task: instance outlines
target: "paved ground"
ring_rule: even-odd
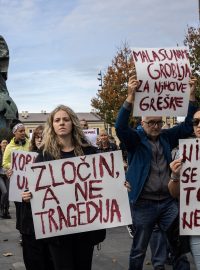
[[[107,238],[102,244],[101,250],[99,252],[95,247],[92,270],[128,270],[128,257],[131,244],[131,240],[125,227],[119,227],[117,228],[107,230]],[[0,219],[0,270],[25,270],[24,263],[23,265],[22,251],[21,247],[18,243],[19,239],[17,231],[15,229],[15,212],[14,207],[12,204],[10,211],[13,219],[7,220]],[[144,270],[153,270],[152,266],[150,263],[150,255],[148,250],[147,255],[145,261]],[[195,270],[195,268],[191,256],[189,256],[191,263],[191,270]],[[11,253],[13,255],[6,257],[2,255],[7,253]],[[166,270],[172,269],[172,266],[166,266]]]

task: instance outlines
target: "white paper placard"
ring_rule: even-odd
[[[131,224],[132,222],[128,197],[127,190],[124,186],[125,176],[121,151],[116,151],[85,156],[32,164],[27,166],[27,173],[29,176],[29,189],[32,193],[33,197],[31,202],[35,231],[37,239],[81,232],[105,228],[109,228]]]
[[[132,51],[133,59],[135,63],[137,75],[137,79],[141,82],[135,96],[133,116],[186,116],[187,114],[190,91],[189,82],[191,71],[190,65],[188,57],[188,52],[186,47],[177,47],[173,48],[134,48]]]

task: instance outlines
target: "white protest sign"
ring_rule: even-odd
[[[92,145],[96,146],[97,136],[97,129],[84,129],[83,132],[87,138],[91,143]]]
[[[11,167],[13,171],[13,173],[11,177],[10,176],[9,196],[9,201],[16,201],[21,202],[22,200],[22,195],[21,195],[24,190],[27,189],[27,182],[26,169],[26,165],[30,163],[33,163],[38,154],[34,152],[30,152],[18,150],[15,150],[11,152]]]
[[[180,235],[200,235],[200,175],[200,139],[187,139],[179,141],[180,153],[183,158],[183,163],[181,171],[180,180]]]
[[[136,116],[186,116],[187,114],[190,90],[189,84],[189,80],[191,73],[190,65],[188,57],[188,52],[186,47],[177,47],[173,48],[134,48],[132,51],[133,58],[136,67],[137,79],[141,82],[135,96],[133,115]]]
[[[121,151],[110,152],[85,156],[32,164],[27,166],[27,173],[29,176],[29,189],[32,193],[31,205],[36,236],[37,239],[55,236],[75,233],[93,230],[127,225],[132,223],[127,190],[124,186],[125,176]]]

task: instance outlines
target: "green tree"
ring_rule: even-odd
[[[184,45],[189,47],[189,57],[192,70],[193,74],[197,77],[197,97],[199,101],[200,99],[200,28],[189,27],[187,30],[186,37],[185,35]]]
[[[110,66],[109,65],[105,74],[102,79],[102,86],[101,90],[98,90],[97,96],[91,100],[91,104],[93,108],[95,108],[96,113],[107,123],[113,126],[115,122],[119,109],[126,97],[128,81],[130,76],[136,75],[130,49],[126,43],[117,51],[117,52]]]

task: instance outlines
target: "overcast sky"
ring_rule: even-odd
[[[130,47],[171,47],[183,44],[184,37],[188,26],[199,26],[198,9],[198,0],[123,0],[119,1],[111,0],[0,0],[0,33],[5,39],[10,49],[10,60],[7,84],[10,95],[16,103],[19,111],[39,112],[43,110],[49,112],[59,104],[64,104],[69,106],[77,112],[88,112],[92,109],[90,105],[92,97],[96,95],[99,83],[97,79],[99,71],[105,72],[108,66],[115,55],[118,48],[126,41]]]

